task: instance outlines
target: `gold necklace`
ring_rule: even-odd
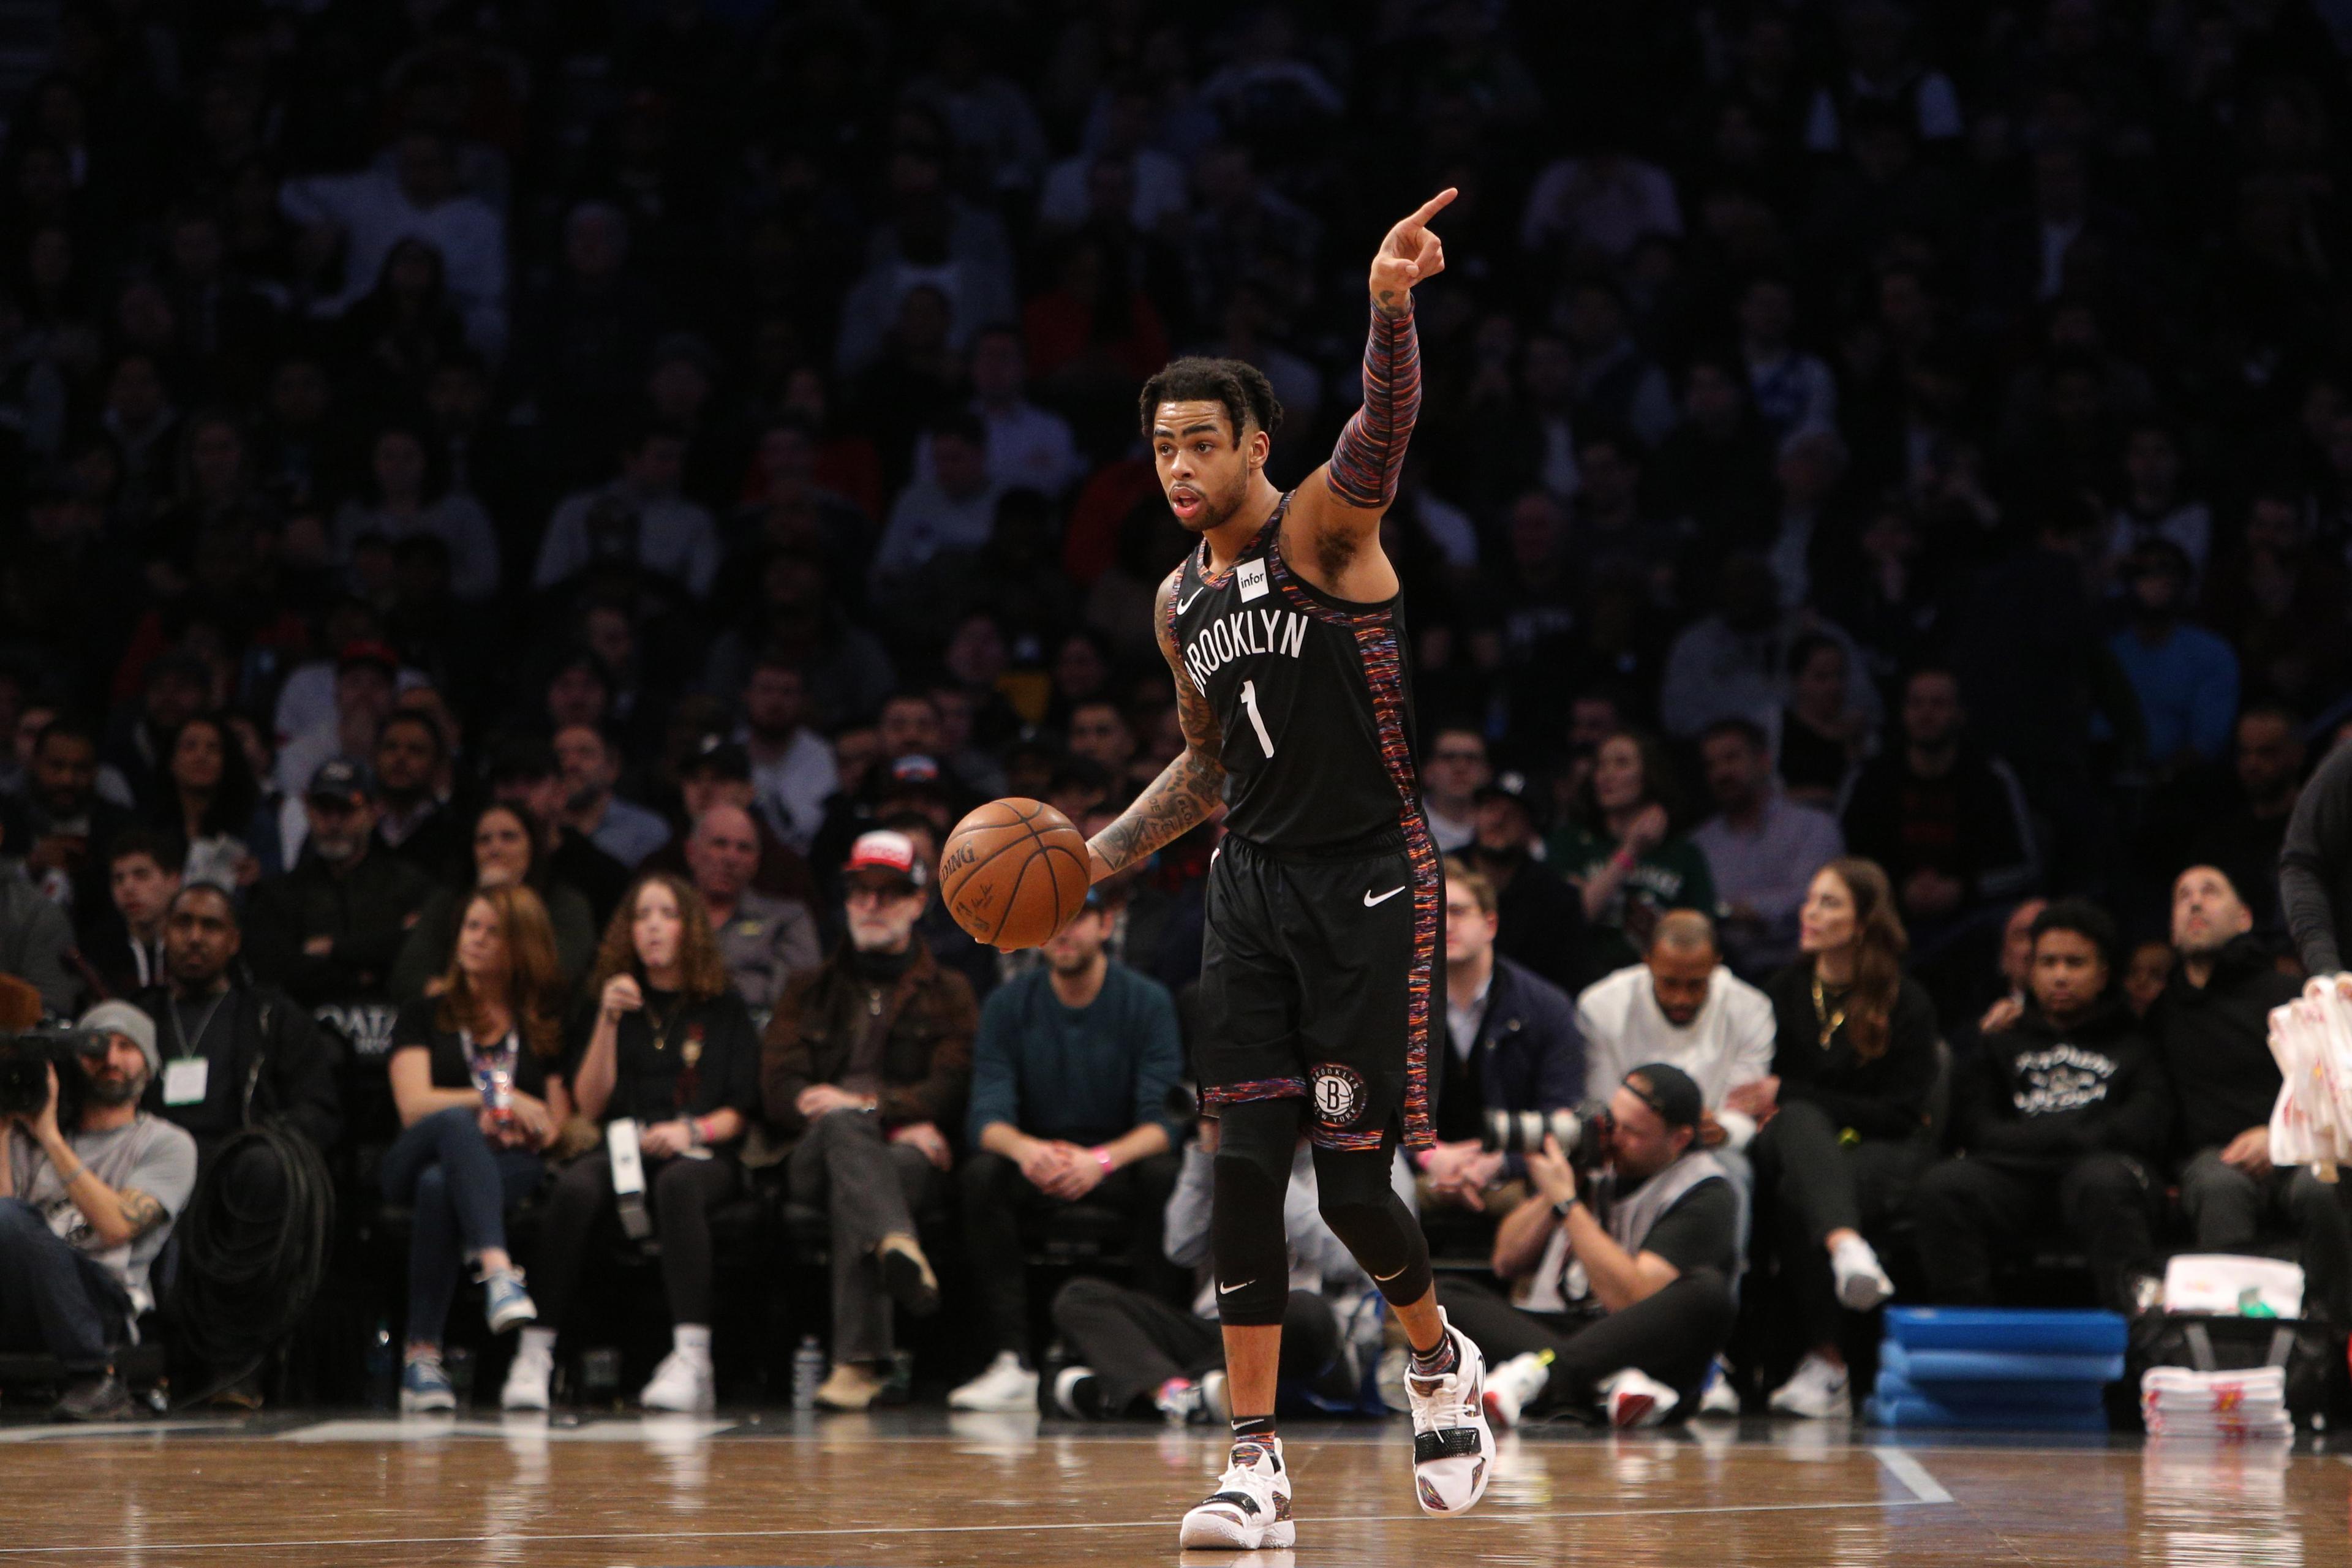
[[[1825,1051],[1830,1048],[1835,1033],[1845,1023],[1846,1012],[1842,1004],[1834,1013],[1830,1010],[1823,983],[1816,972],[1811,980],[1811,996],[1819,1031],[1819,1047]]]

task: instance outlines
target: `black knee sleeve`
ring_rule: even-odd
[[[1339,1151],[1317,1147],[1314,1152],[1321,1215],[1392,1305],[1411,1304],[1428,1294],[1433,1281],[1425,1238],[1413,1215],[1391,1184],[1389,1172],[1395,1152],[1386,1142],[1379,1150]]]
[[[1211,1238],[1221,1321],[1233,1326],[1279,1326],[1288,1297],[1288,1252],[1283,1206],[1304,1107],[1297,1099],[1246,1101],[1223,1108],[1219,1119],[1219,1145],[1214,1158]]]

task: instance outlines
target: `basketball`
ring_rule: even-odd
[[[1081,834],[1059,811],[1043,802],[1017,797],[996,800],[976,809],[959,823],[941,848],[940,893],[955,921],[977,940],[1008,952],[1034,947],[1047,940],[1079,910],[1090,885],[1089,854]]]

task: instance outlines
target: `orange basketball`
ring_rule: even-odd
[[[1075,826],[1055,807],[1035,800],[1015,797],[993,801],[972,811],[957,826],[941,848],[940,885],[947,908],[961,926],[979,941],[1009,952],[1042,944],[1079,911],[1091,882],[1087,846]]]

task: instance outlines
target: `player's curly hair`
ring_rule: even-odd
[[[1148,380],[1141,390],[1139,407],[1140,431],[1149,437],[1159,405],[1168,402],[1214,401],[1228,413],[1237,442],[1251,425],[1271,435],[1280,427],[1284,411],[1266,375],[1255,366],[1236,359],[1193,356],[1174,360]]]

